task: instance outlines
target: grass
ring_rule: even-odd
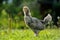
[[[39,31],[39,35],[37,37],[35,36],[34,35],[33,31],[29,29],[24,30],[20,30],[14,29],[16,30],[7,31],[9,30],[0,30],[0,40],[60,40],[60,29],[48,29],[42,30],[40,33]]]

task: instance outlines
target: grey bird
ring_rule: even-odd
[[[30,9],[26,6],[23,7],[24,16],[24,20],[25,24],[27,24],[32,30],[35,34],[37,36],[39,32],[40,31],[44,29],[44,25],[43,24],[40,20],[36,18],[31,16]]]

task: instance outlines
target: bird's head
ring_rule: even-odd
[[[24,15],[28,15],[26,16],[30,15],[30,9],[26,6],[24,6],[23,9]]]

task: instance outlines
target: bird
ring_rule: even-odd
[[[35,36],[37,36],[39,32],[40,31],[44,29],[44,25],[43,24],[38,18],[34,17],[31,16],[31,14],[30,10],[28,6],[23,6],[24,19],[25,24],[29,26],[35,34]]]

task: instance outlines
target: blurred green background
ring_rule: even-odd
[[[22,11],[22,7],[25,5],[26,5],[30,8],[32,16],[34,17],[38,17],[36,18],[41,19],[42,17],[40,13],[39,7],[40,7],[38,3],[37,5],[37,0],[0,0],[0,40],[60,40],[60,29],[55,28],[53,29],[47,29],[43,30],[40,32],[38,37],[34,36],[34,34],[32,30],[27,26],[27,28],[24,22],[24,18],[23,20],[24,16],[22,15],[24,15]]]

